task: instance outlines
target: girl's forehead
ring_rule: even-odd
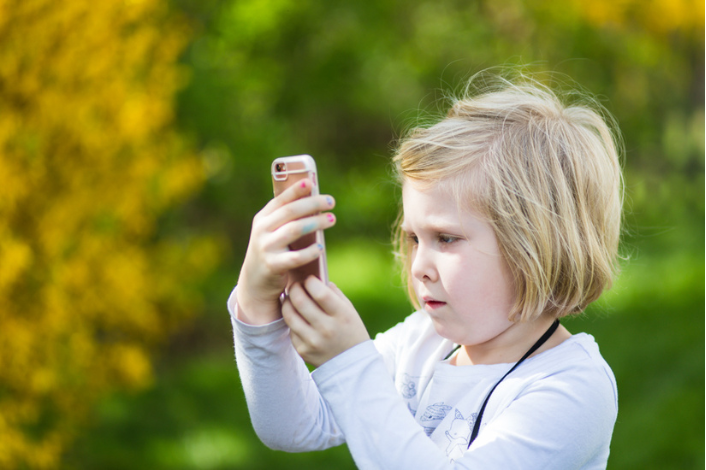
[[[445,220],[449,222],[472,219],[484,219],[481,213],[473,202],[473,197],[457,190],[454,185],[443,180],[439,182],[428,182],[406,181],[403,185],[402,197],[403,201],[404,221],[408,218],[423,217],[428,220],[432,219]]]
[[[407,179],[403,182],[402,189],[402,194],[403,202],[407,199],[414,199],[422,198],[435,201],[446,206],[450,204],[454,207],[463,211],[468,211],[480,214],[482,205],[480,196],[472,184],[468,184],[460,178],[448,178],[439,181],[419,180],[411,180]]]
[[[405,206],[411,206],[407,209],[421,208],[420,205],[427,206],[432,206],[436,205],[440,209],[446,209],[457,206],[457,201],[449,187],[441,182],[436,183],[424,181],[420,182],[416,181],[406,181],[403,185],[402,192],[403,202]]]

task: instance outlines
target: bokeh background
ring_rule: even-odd
[[[399,190],[391,180],[389,160],[396,141],[413,123],[442,114],[448,93],[459,90],[474,72],[500,65],[526,65],[528,71],[565,73],[596,96],[621,124],[625,145],[626,204],[623,273],[614,287],[583,316],[566,322],[570,330],[594,334],[619,383],[620,408],[608,467],[615,469],[704,469],[704,1],[694,0],[533,0],[335,1],[289,0],[0,0],[0,469],[210,469],[355,468],[345,447],[309,454],[288,454],[267,450],[252,432],[233,358],[226,299],[237,278],[253,215],[272,197],[268,163],[277,156],[308,153],[317,158],[322,189],[336,196],[338,225],[327,233],[331,277],[354,300],[372,335],[395,324],[411,311],[391,256],[389,234],[398,206]]]

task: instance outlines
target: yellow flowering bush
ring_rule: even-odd
[[[186,43],[188,28],[157,0],[116,0],[55,2],[50,0],[0,0],[0,468],[50,468],[58,465],[62,451],[96,397],[114,388],[137,388],[149,383],[151,375],[150,348],[199,306],[199,298],[192,286],[214,267],[219,245],[207,237],[170,239],[156,230],[159,216],[194,192],[204,180],[201,160],[173,130],[173,95],[186,77],[175,61]]]

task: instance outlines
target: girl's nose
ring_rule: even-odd
[[[415,247],[412,255],[411,274],[414,278],[420,281],[435,281],[437,278],[437,272],[434,263],[433,253],[429,250],[425,248],[420,244]]]

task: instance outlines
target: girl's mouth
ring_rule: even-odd
[[[446,302],[444,302],[433,300],[425,300],[424,304],[427,310],[435,310],[442,307],[446,305]]]

